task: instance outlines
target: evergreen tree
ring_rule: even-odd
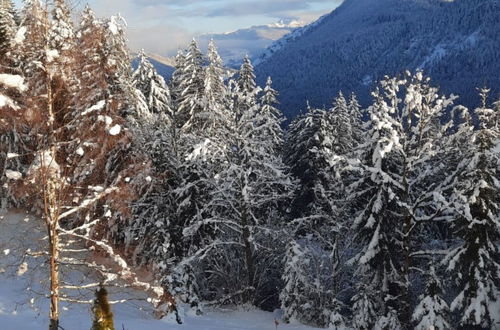
[[[449,323],[449,307],[445,300],[442,297],[443,291],[440,279],[439,279],[433,266],[431,266],[429,272],[426,277],[427,277],[425,293],[421,296],[418,304],[413,313],[413,319],[416,324],[415,329],[418,330],[426,330],[432,328],[438,330],[450,329],[451,327]]]
[[[255,82],[256,77],[254,73],[254,69],[250,59],[248,55],[244,57],[243,62],[240,68],[237,83],[240,91],[243,95],[241,96],[247,96],[254,92],[257,86]]]
[[[268,286],[268,280],[262,276],[270,266],[267,262],[259,263],[260,260],[272,260],[274,251],[279,247],[276,238],[284,215],[282,207],[291,194],[292,182],[279,156],[275,152],[276,148],[274,142],[265,140],[262,137],[278,119],[274,117],[267,119],[256,101],[256,87],[251,91],[233,91],[237,103],[238,115],[231,118],[221,136],[222,146],[220,154],[224,156],[224,161],[212,176],[205,175],[206,188],[213,191],[207,195],[206,202],[184,231],[194,244],[190,249],[197,248],[191,252],[200,261],[207,277],[203,282],[205,287],[214,299],[227,302],[241,302],[258,303],[255,298],[260,295],[260,285]],[[205,154],[212,141],[207,139],[204,143],[196,147],[196,159],[200,160],[214,154]],[[246,96],[252,97],[251,103],[240,103]],[[248,86],[257,86],[253,80]],[[249,77],[253,77],[253,72],[247,72]]]
[[[272,88],[272,80],[270,76],[268,78],[260,100],[261,104],[260,116],[256,120],[256,125],[261,125],[266,127],[266,129],[261,136],[262,139],[274,144],[275,146],[275,152],[280,153],[282,152],[283,142],[283,131],[281,127],[283,120],[282,113],[274,106],[279,103],[277,99],[278,92]]]
[[[208,46],[208,52],[207,54],[208,64],[205,69],[204,76],[204,104],[205,110],[203,116],[197,119],[201,123],[196,126],[204,128],[198,134],[215,142],[217,140],[226,140],[226,136],[216,136],[227,129],[231,115],[229,111],[228,94],[228,90],[224,83],[225,71],[223,63],[218,53],[214,42],[212,40]]]
[[[52,13],[53,17],[49,33],[49,40],[50,48],[58,52],[57,56],[67,57],[69,59],[73,58],[70,56],[65,56],[67,52],[74,51],[75,45],[75,36],[73,24],[71,18],[71,13],[65,0],[56,0],[54,3],[54,7]]]
[[[451,303],[451,309],[460,313],[460,325],[465,329],[471,329],[494,328],[498,326],[496,318],[500,296],[499,286],[500,263],[498,245],[500,238],[499,207],[500,197],[498,179],[498,153],[495,149],[499,134],[497,123],[497,115],[494,110],[487,107],[487,90],[482,90],[482,106],[475,110],[479,121],[479,130],[470,133],[469,143],[462,145],[460,153],[461,160],[455,172],[457,176],[451,188],[450,203],[454,218],[452,224],[456,237],[460,239],[460,244],[455,248],[451,249],[443,261],[449,271],[457,274],[456,281],[459,290],[458,294]]]
[[[360,126],[359,119],[355,114],[351,114],[344,97],[340,94],[336,99],[331,110],[310,110],[308,114],[295,121],[290,129],[286,159],[292,170],[302,180],[294,205],[296,217],[289,228],[297,240],[305,236],[305,242],[311,246],[306,247],[330,262],[321,263],[321,267],[312,271],[309,275],[314,283],[323,283],[323,291],[328,293],[327,298],[316,300],[309,307],[319,310],[327,309],[332,311],[332,315],[340,316],[339,311],[331,308],[339,308],[340,304],[337,299],[338,293],[344,288],[348,286],[349,279],[343,251],[349,240],[347,233],[347,228],[343,223],[342,218],[349,215],[343,204],[344,194],[344,188],[347,182],[340,169],[339,160],[349,157],[353,149],[358,143],[351,128],[354,124]],[[324,319],[316,325],[328,326],[328,319]],[[326,282],[320,280],[326,276],[331,279]],[[362,133],[357,131],[358,137]]]
[[[169,85],[171,93],[172,101],[176,110],[180,97],[182,93],[181,86],[180,86],[183,78],[186,67],[186,56],[183,50],[179,49],[176,55],[175,60],[175,69],[170,80]]]
[[[227,96],[227,89],[224,82],[225,76],[225,71],[222,59],[218,53],[215,43],[212,39],[208,45],[207,56],[208,64],[205,70],[204,84],[205,90],[204,95],[206,99],[207,106],[210,108],[216,105],[221,106],[225,106],[225,99]]]
[[[332,264],[333,260],[324,252],[322,248],[312,237],[304,237],[299,241],[294,240],[288,245],[285,260],[285,265],[283,273],[284,287],[280,295],[280,299],[282,304],[282,308],[285,312],[284,321],[288,322],[293,319],[298,320],[305,324],[311,324],[332,329],[342,329],[345,325],[345,319],[341,313],[342,303],[336,299],[332,281],[337,280],[326,270],[332,270],[335,266]]]
[[[17,30],[17,24],[14,17],[16,17],[14,3],[10,0],[1,0],[0,3],[0,55],[3,57],[10,49],[12,45],[13,39],[15,38]]]
[[[254,69],[252,64],[248,56],[245,57],[238,73],[238,77],[236,83],[234,87],[233,96],[235,115],[240,118],[246,112],[257,104],[257,96],[261,89],[256,85],[255,78]]]
[[[436,180],[436,172],[440,167],[431,168],[434,156],[440,152],[438,142],[445,132],[440,123],[444,111],[452,102],[453,98],[440,97],[437,93],[437,88],[429,86],[429,79],[424,77],[420,71],[413,75],[407,73],[405,79],[389,78],[381,82],[381,90],[376,90],[373,94],[375,101],[369,110],[371,131],[370,138],[360,150],[359,158],[363,165],[361,178],[351,185],[352,198],[358,210],[354,223],[354,227],[361,250],[355,259],[358,265],[357,273],[360,277],[361,288],[381,292],[383,299],[377,302],[383,304],[377,307],[382,324],[388,324],[395,311],[404,327],[410,322],[410,302],[411,292],[409,276],[413,261],[411,255],[416,249],[416,227],[438,216],[442,211],[441,199],[443,189]],[[372,292],[365,296],[374,296]],[[400,99],[401,92],[405,98]],[[357,314],[363,311],[352,311]]]
[[[166,119],[171,120],[171,101],[170,92],[163,78],[159,75],[154,67],[148,59],[143,51],[141,51],[138,56],[138,66],[133,75],[134,86],[143,94],[150,112],[155,113],[160,113],[165,114]]]
[[[205,115],[204,98],[204,88],[205,90],[204,79],[203,56],[198,47],[197,43],[194,39],[190,44],[184,57],[181,66],[176,70],[182,70],[176,76],[176,83],[178,80],[178,87],[176,87],[176,99],[177,107],[175,117],[177,126],[187,133],[203,129]]]
[[[372,329],[378,320],[379,316],[378,308],[382,304],[381,300],[376,291],[369,287],[367,288],[364,287],[365,284],[361,283],[357,288],[357,294],[352,298],[353,304],[352,308],[353,314],[352,312],[353,317],[352,322],[353,326],[357,329],[364,330],[368,330]]]
[[[107,291],[104,287],[100,287],[96,292],[96,297],[93,308],[94,318],[93,324],[91,330],[114,330],[113,314],[111,310],[111,307],[108,301],[108,295]]]

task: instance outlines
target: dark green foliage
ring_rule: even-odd
[[[94,318],[93,324],[91,330],[114,330],[113,315],[108,299],[108,294],[106,289],[102,285],[96,293],[96,297],[93,308]]]

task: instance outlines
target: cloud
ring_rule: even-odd
[[[295,18],[308,23],[328,11],[332,10],[343,0],[87,0],[99,17],[107,17],[120,13],[128,23],[128,32],[131,48],[135,51],[142,48],[163,55],[172,55],[178,48],[186,45],[192,37],[205,33],[220,33],[258,25],[272,23],[284,18]],[[82,5],[87,1],[75,0],[68,0]],[[21,5],[21,0],[15,0],[17,5]]]
[[[127,33],[131,50],[136,51],[143,49],[152,53],[156,53],[161,55],[174,54],[178,48],[186,45],[193,36],[194,32],[187,30],[178,20],[173,10],[162,1],[150,0],[93,0],[90,5],[96,13],[101,17],[107,17],[119,13],[124,17],[127,22]]]
[[[134,51],[144,49],[148,52],[163,55],[173,55],[179,48],[183,48],[193,36],[193,34],[183,29],[178,28],[174,26],[162,25],[157,25],[144,28],[129,27],[128,31],[129,43],[130,48]]]
[[[184,16],[203,16],[210,17],[235,16],[262,15],[276,17],[288,13],[296,11],[304,11],[311,8],[316,4],[331,4],[331,9],[337,6],[343,0],[312,0],[308,1],[302,0],[249,0],[217,1],[208,5],[202,5],[202,1],[198,0],[191,0],[190,3],[198,3],[201,5],[195,6],[187,6],[178,9],[178,14]]]

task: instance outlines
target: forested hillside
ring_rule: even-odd
[[[493,96],[498,94],[500,63],[497,59],[500,53],[500,2],[496,0],[457,0],[453,1],[435,0],[346,0],[341,6],[318,22],[278,41],[260,58],[256,71],[259,82],[263,83],[268,75],[272,76],[281,94],[280,101],[287,117],[291,119],[306,108],[307,101],[314,106],[329,106],[332,101],[332,95],[341,90],[347,93],[355,92],[364,106],[370,103],[370,92],[384,75],[393,75],[407,69],[422,69],[447,93],[459,94],[461,103],[470,107],[479,105],[476,88],[491,86]]]
[[[328,107],[311,106],[284,130],[277,91],[270,76],[259,87],[250,58],[245,57],[237,75],[229,78],[213,41],[204,55],[194,40],[176,56],[176,69],[169,83],[161,77],[143,51],[137,57],[137,68],[133,71],[122,17],[99,19],[88,5],[73,23],[67,2],[58,0],[51,6],[32,0],[18,14],[10,1],[1,2],[0,18],[0,102],[0,193],[3,208],[18,208],[38,215],[46,233],[42,251],[20,251],[19,269],[26,273],[31,262],[43,260],[37,271],[45,271],[46,296],[50,299],[50,330],[60,327],[60,301],[83,302],[73,295],[81,290],[102,290],[106,287],[136,288],[148,296],[158,318],[170,315],[182,324],[181,306],[188,306],[194,314],[202,314],[207,307],[253,306],[270,311],[281,309],[284,315],[275,321],[293,322],[333,329],[500,329],[500,99],[487,88],[475,92],[479,106],[467,109],[459,98],[443,91],[420,69],[382,78],[374,85],[367,107],[360,104],[358,96],[331,90]],[[75,267],[89,269],[100,280],[74,283],[68,275]],[[315,73],[325,79],[336,81],[327,71]],[[339,13],[361,2],[350,0]],[[318,91],[327,85],[315,84]],[[95,322],[102,320],[96,311]]]

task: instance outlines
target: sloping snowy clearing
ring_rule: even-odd
[[[36,218],[17,213],[8,213],[0,211],[0,330],[27,330],[46,329],[48,325],[48,299],[42,295],[47,293],[48,278],[47,273],[40,261],[21,257],[26,250],[37,251],[44,243],[43,239],[44,235],[42,222]],[[188,310],[183,310],[184,324],[179,326],[173,319],[156,320],[151,315],[151,306],[144,302],[144,297],[141,293],[123,289],[116,290],[110,289],[110,300],[118,300],[126,297],[131,300],[125,303],[113,305],[115,325],[116,329],[137,330],[163,330],[167,329],[180,330],[275,330],[273,314],[257,310],[205,310],[205,315],[197,316]],[[62,303],[61,326],[67,330],[87,330],[91,328],[92,317],[90,310],[90,305],[68,304]],[[314,328],[296,324],[280,324],[278,330],[309,330]],[[73,281],[78,281],[78,276],[87,276],[79,271],[63,274]],[[92,290],[87,292],[81,292],[81,298],[92,298]]]

